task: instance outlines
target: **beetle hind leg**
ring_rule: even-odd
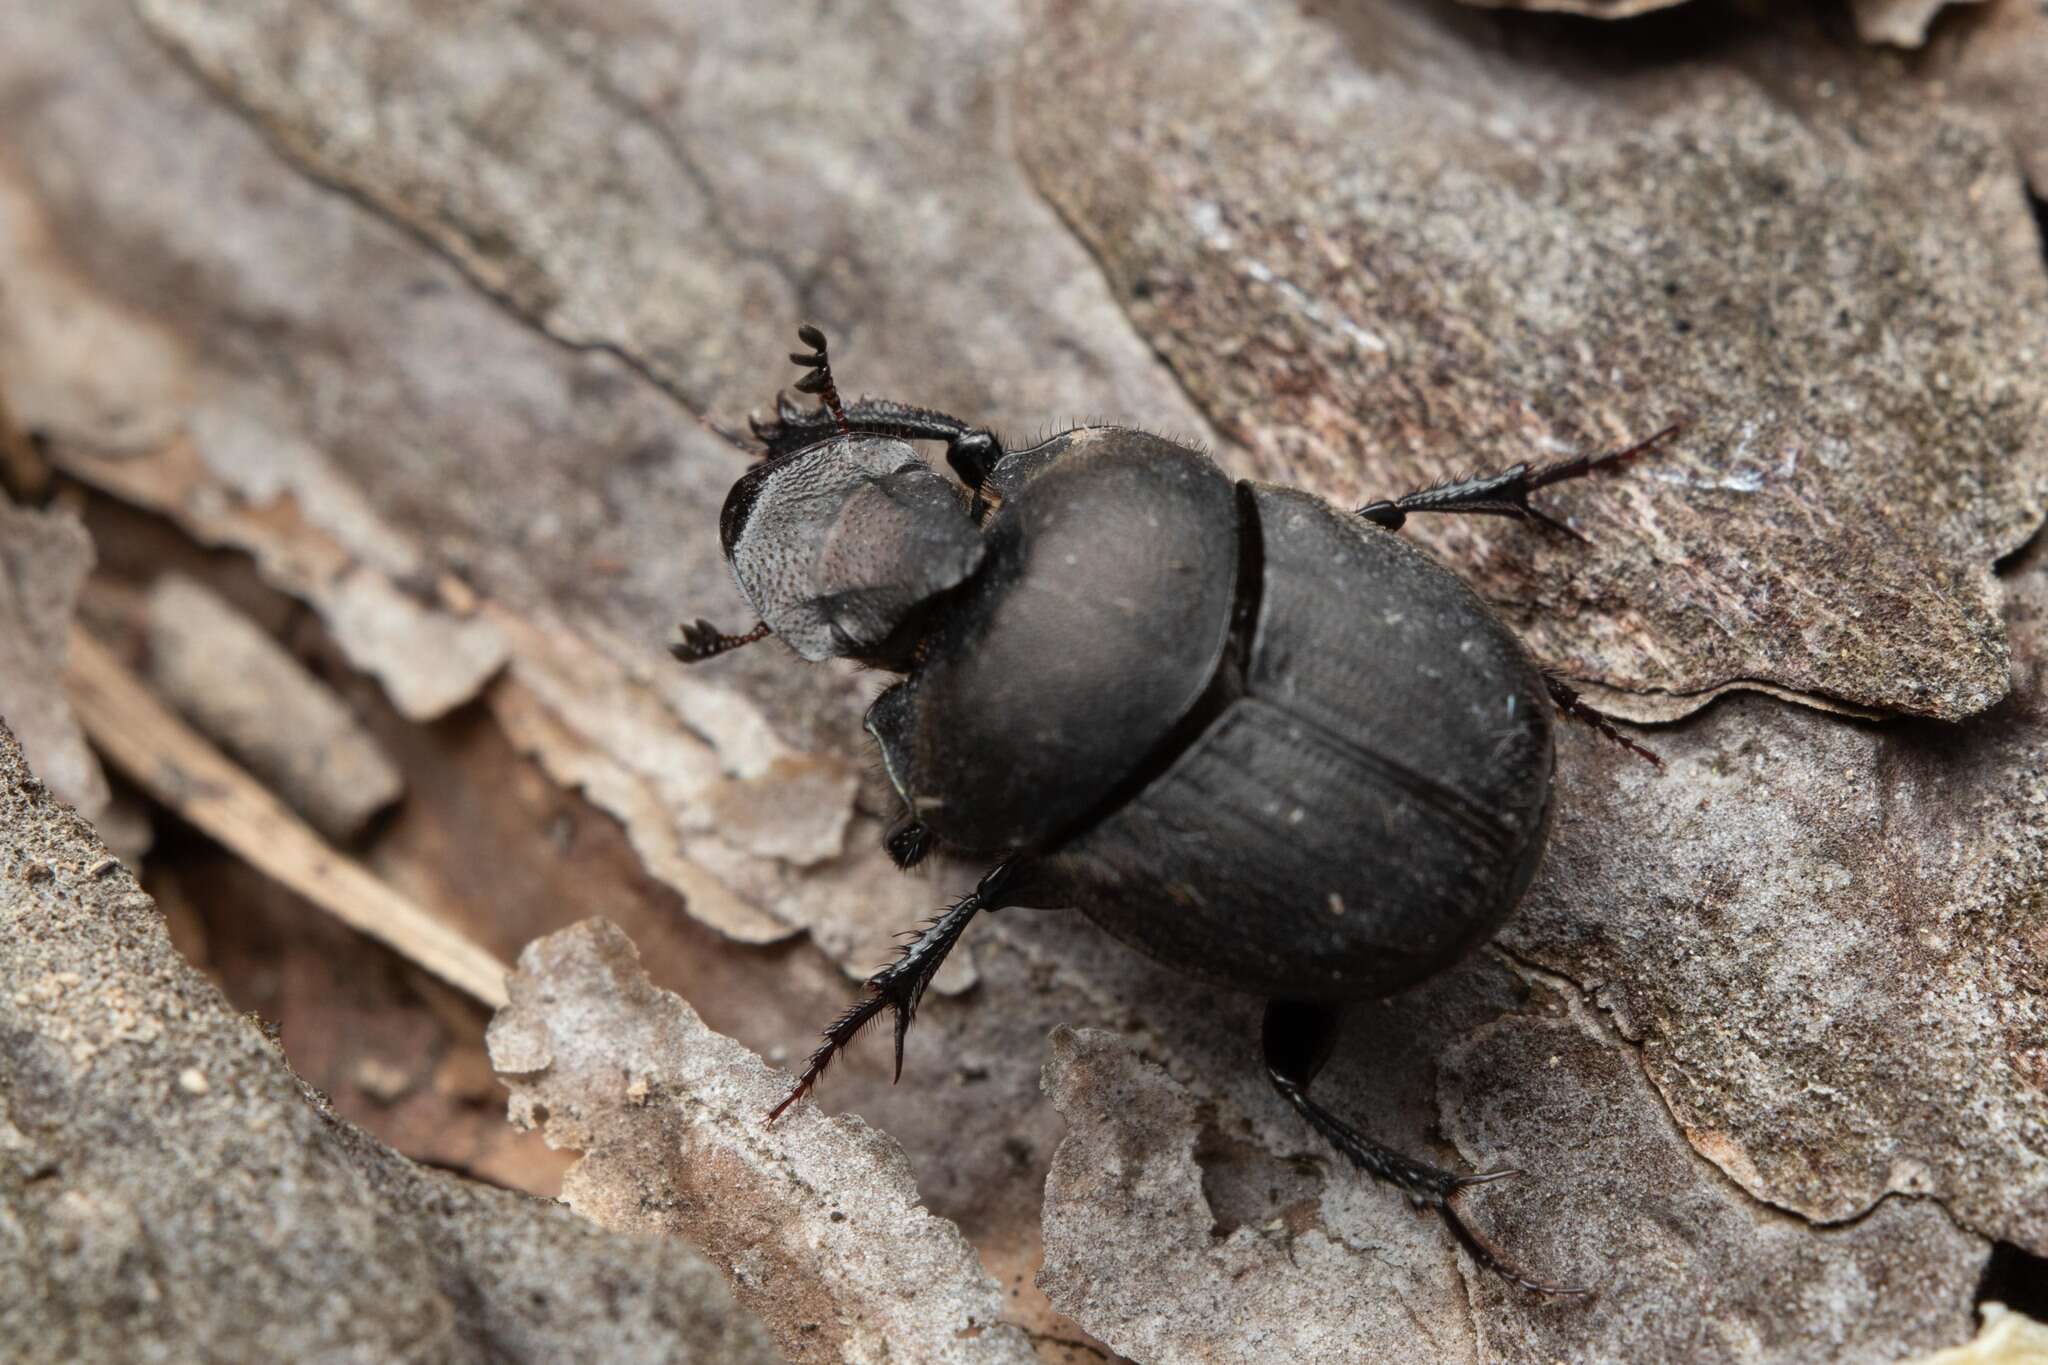
[[[1561,712],[1589,726],[1604,737],[1660,769],[1664,766],[1656,753],[1628,738],[1603,715],[1585,702],[1569,684],[1546,671],[1543,676],[1554,705]]]
[[[1356,1167],[1406,1193],[1415,1204],[1435,1209],[1453,1234],[1481,1265],[1521,1288],[1549,1295],[1580,1295],[1590,1291],[1538,1279],[1521,1270],[1498,1245],[1464,1219],[1460,1195],[1467,1188],[1520,1174],[1510,1169],[1464,1176],[1409,1158],[1366,1137],[1309,1097],[1309,1089],[1334,1045],[1339,1012],[1332,1006],[1276,999],[1268,1003],[1261,1031],[1268,1076],[1277,1091],[1308,1123]]]
[[[790,1092],[766,1117],[770,1123],[815,1086],[835,1056],[885,1009],[894,1014],[895,1077],[900,1080],[905,1037],[926,988],[973,917],[982,910],[1000,909],[1015,863],[1003,863],[983,877],[978,887],[911,935],[897,961],[867,980],[867,993],[825,1030],[823,1039]]]

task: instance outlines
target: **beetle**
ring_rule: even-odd
[[[1529,1275],[1459,1213],[1461,1191],[1517,1172],[1449,1172],[1377,1144],[1310,1096],[1346,1002],[1380,998],[1425,979],[1479,946],[1513,909],[1537,869],[1552,818],[1553,706],[1657,762],[1531,660],[1509,627],[1453,573],[1397,534],[1411,514],[1482,514],[1523,519],[1577,537],[1528,500],[1536,489],[1615,467],[1671,437],[1677,424],[1624,449],[1448,482],[1346,512],[1305,491],[1230,478],[1200,451],[1129,427],[1084,425],[1019,450],[944,413],[879,399],[841,404],[821,329],[805,324],[797,388],[823,400],[810,410],[779,394],[775,418],[751,423],[764,457],[734,484],[720,515],[722,549],[760,624],[736,635],[697,619],[670,651],[693,664],[773,634],[809,661],[843,656],[901,677],[874,700],[865,720],[904,810],[884,838],[891,859],[908,869],[940,847],[993,865],[975,888],[924,926],[831,1027],[773,1118],[814,1087],[836,1053],[885,1008],[894,1014],[896,1076],[907,1031],[930,980],[977,912],[1015,905],[1076,906],[1113,936],[1197,980],[1263,996],[1262,1055],[1275,1091],[1354,1165],[1436,1211],[1480,1263],[1532,1292],[1585,1293]],[[954,481],[917,455],[917,441],[943,442]]]

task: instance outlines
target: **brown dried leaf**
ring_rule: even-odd
[[[542,1125],[549,1144],[587,1153],[563,1180],[564,1199],[581,1213],[612,1229],[683,1236],[729,1268],[742,1300],[763,1316],[784,1353],[797,1360],[1025,1361],[1034,1357],[1021,1331],[1002,1323],[1002,1297],[955,1226],[923,1209],[912,1170],[895,1142],[854,1117],[830,1118],[805,1105],[769,1127],[764,1116],[787,1092],[788,1081],[740,1044],[709,1030],[686,1002],[648,981],[631,942],[614,925],[595,919],[534,942],[521,956],[510,1003],[488,1032],[493,1064],[512,1091],[515,1122]]]

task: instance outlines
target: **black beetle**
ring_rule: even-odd
[[[696,621],[671,652],[692,663],[775,633],[807,660],[844,656],[904,676],[875,699],[866,720],[906,811],[886,835],[888,853],[906,869],[938,847],[995,862],[975,890],[930,922],[836,1022],[771,1120],[815,1084],[836,1052],[885,1007],[894,1012],[897,1075],[905,1034],[930,979],[977,911],[1013,905],[1077,906],[1117,938],[1202,981],[1266,996],[1262,1049],[1273,1086],[1310,1124],[1357,1166],[1436,1210],[1480,1262],[1529,1290],[1580,1293],[1526,1276],[1458,1214],[1459,1191],[1514,1172],[1458,1175],[1400,1155],[1366,1138],[1308,1096],[1331,1047],[1341,1002],[1378,998],[1423,980],[1481,944],[1518,902],[1541,858],[1552,810],[1552,703],[1655,762],[1529,660],[1515,636],[1460,579],[1395,533],[1412,513],[1477,513],[1529,519],[1574,536],[1527,501],[1532,490],[1614,465],[1672,435],[1676,425],[1624,450],[1446,483],[1347,513],[1303,491],[1230,479],[1202,453],[1134,428],[1081,426],[1019,451],[947,415],[888,401],[839,402],[820,329],[805,325],[798,388],[824,398],[814,411],[779,397],[774,421],[752,423],[765,457],[735,484],[720,515],[723,551],[762,623],[742,636]],[[958,487],[916,455],[917,440],[944,441]]]

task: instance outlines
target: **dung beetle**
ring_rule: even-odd
[[[1435,1210],[1480,1263],[1534,1292],[1582,1293],[1526,1275],[1459,1213],[1460,1191],[1513,1173],[1456,1174],[1398,1154],[1358,1132],[1309,1096],[1334,1041],[1341,1003],[1383,997],[1439,972],[1486,940],[1519,900],[1540,861],[1552,813],[1553,705],[1656,762],[1532,662],[1506,624],[1454,574],[1396,534],[1414,513],[1483,514],[1524,519],[1575,536],[1528,501],[1533,490],[1614,466],[1671,436],[1674,425],[1626,449],[1453,481],[1346,512],[1305,491],[1229,478],[1200,451],[1130,427],[1084,425],[1019,450],[946,414],[886,400],[840,403],[821,330],[805,325],[797,389],[823,398],[814,410],[778,395],[776,418],[752,423],[764,457],[734,484],[719,521],[724,555],[761,623],[737,636],[698,619],[671,652],[692,663],[774,634],[808,661],[842,656],[902,676],[874,701],[865,718],[904,810],[885,836],[888,854],[907,869],[940,847],[994,864],[975,889],[925,925],[832,1026],[770,1121],[814,1086],[835,1054],[886,1007],[894,1013],[897,1076],[907,1029],[933,975],[977,912],[1018,905],[1077,907],[1112,935],[1197,980],[1266,997],[1262,1054],[1276,1091],[1353,1164]],[[956,484],[916,454],[914,441],[943,442]]]

